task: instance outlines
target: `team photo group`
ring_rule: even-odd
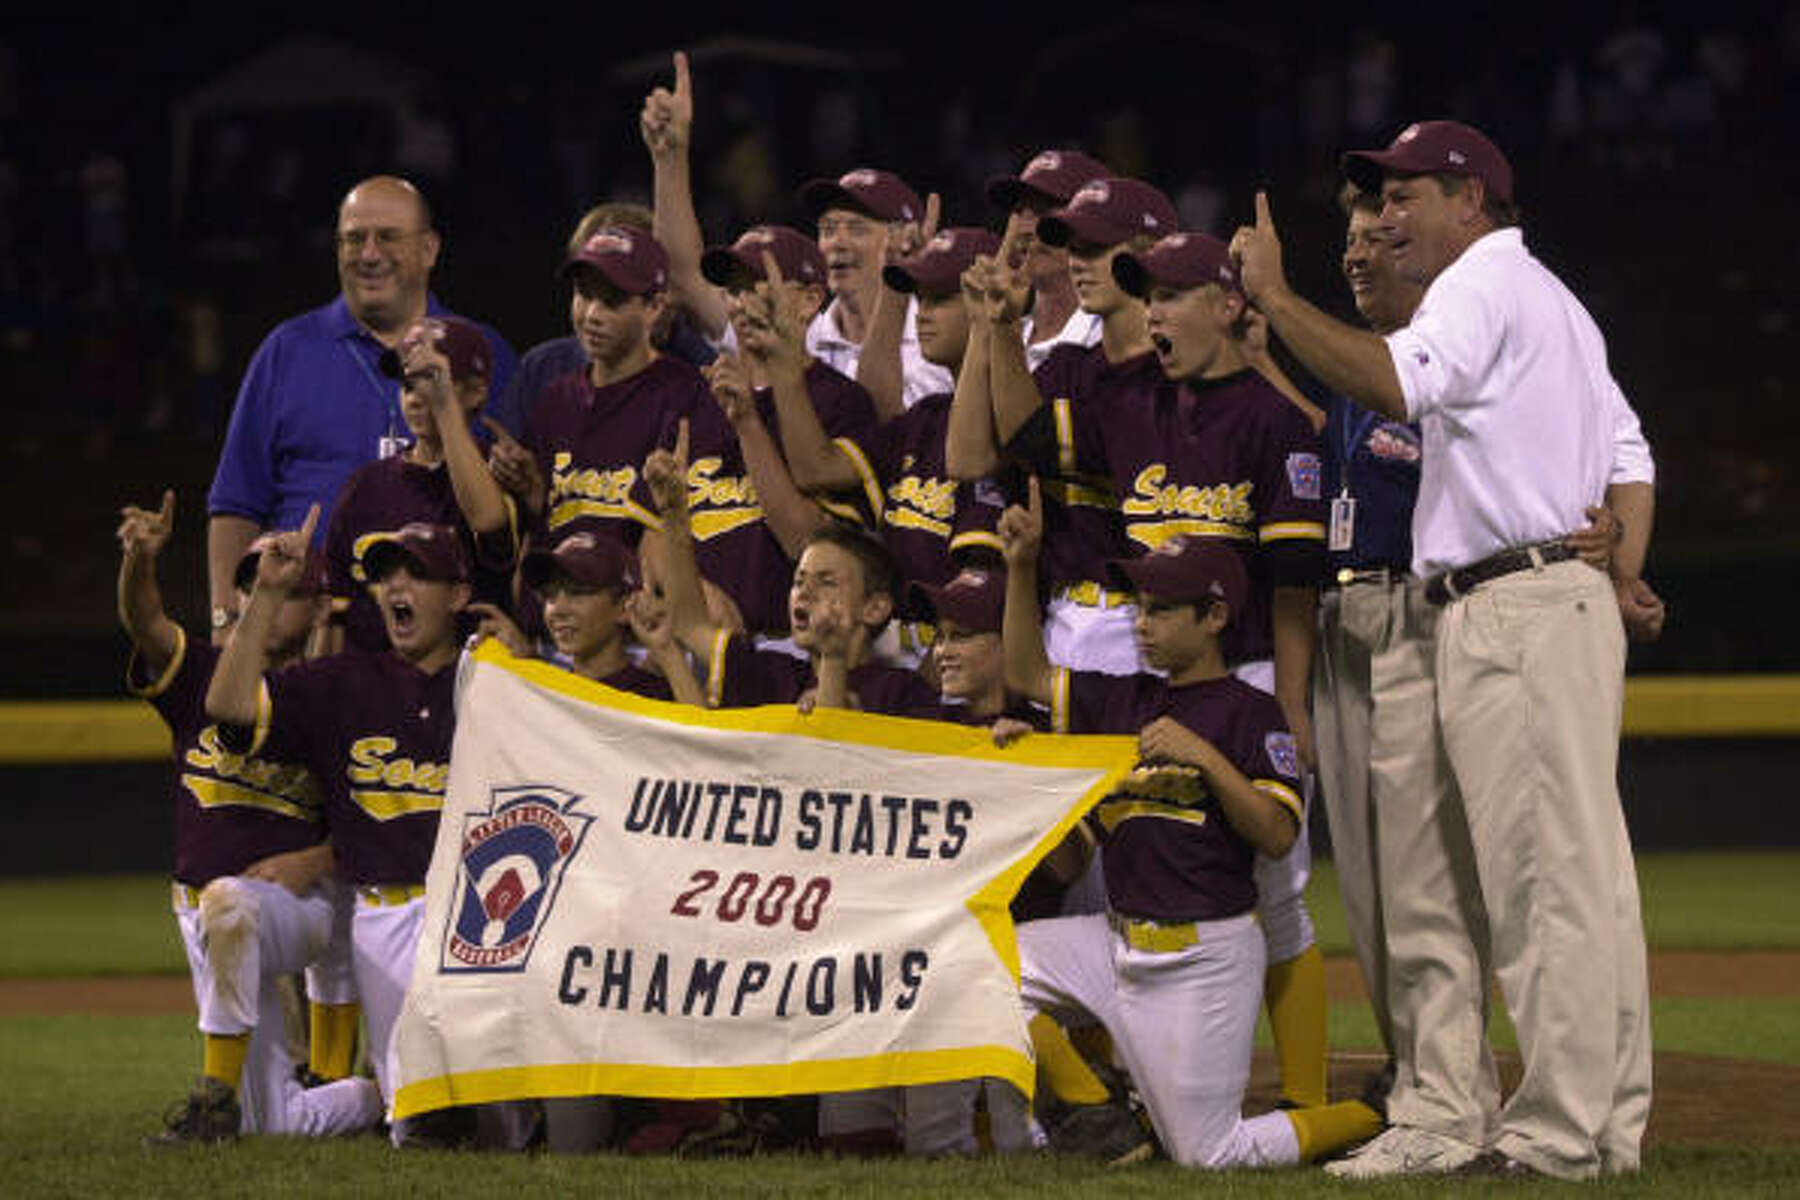
[[[1421,120],[1341,157],[1339,271],[1359,321],[1289,286],[1278,196],[1241,197],[1252,219],[1225,238],[1186,228],[1165,192],[1070,147],[1020,147],[1018,172],[988,182],[986,211],[952,213],[891,170],[856,163],[795,193],[810,225],[702,231],[689,152],[705,98],[681,53],[639,115],[654,203],[604,203],[579,217],[554,286],[572,332],[517,356],[497,329],[445,307],[429,287],[443,245],[426,195],[397,175],[354,181],[334,214],[340,296],[270,331],[246,367],[206,505],[210,633],[165,613],[155,565],[194,497],[149,496],[121,513],[118,610],[133,647],[127,681],[173,732],[174,912],[194,979],[202,1066],[152,1146],[378,1131],[398,1146],[721,1155],[783,1150],[934,1156],[1043,1152],[1214,1169],[1316,1163],[1341,1178],[1460,1174],[1588,1178],[1637,1170],[1651,1099],[1648,981],[1635,871],[1616,780],[1627,641],[1657,638],[1665,608],[1641,574],[1653,526],[1654,461],[1587,309],[1526,247],[1511,164],[1495,140],[1455,120]],[[1313,825],[1323,822],[1385,1063],[1329,1088],[1326,969],[1307,904]],[[1522,1078],[1504,1091],[1486,1032],[1496,994],[1517,1031]],[[1256,1028],[1267,1014],[1280,1102],[1246,1112]]]

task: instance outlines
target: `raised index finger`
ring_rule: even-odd
[[[307,515],[299,531],[302,543],[302,551],[311,544],[319,520],[321,508],[315,501],[309,508]]]
[[[175,509],[175,493],[173,489],[166,489],[163,495],[161,507],[158,515],[161,523],[165,528],[172,527]]]
[[[688,464],[689,438],[690,430],[689,421],[683,417],[678,424],[677,437],[673,453],[678,465],[684,470]]]
[[[921,242],[929,242],[936,234],[941,216],[941,199],[939,194],[935,191],[928,194],[925,203],[924,219],[921,228]]]
[[[776,258],[771,251],[765,249],[760,253],[766,281],[770,284],[772,289],[778,289],[786,282]]]
[[[1028,498],[1027,511],[1035,517],[1041,517],[1042,511],[1041,488],[1039,477],[1034,474],[1028,477]]]
[[[1255,198],[1256,227],[1260,230],[1264,229],[1273,231],[1273,224],[1266,192],[1258,189]]]
[[[673,61],[675,76],[674,96],[679,100],[685,100],[691,96],[691,79],[688,58],[684,51],[677,50],[673,55]]]
[[[493,436],[496,441],[512,446],[520,445],[507,428],[491,415],[483,412],[479,417],[480,422]]]

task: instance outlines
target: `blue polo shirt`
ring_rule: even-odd
[[[1421,440],[1417,426],[1393,421],[1371,412],[1340,396],[1329,399],[1327,422],[1322,434],[1322,494],[1328,501],[1346,494],[1356,503],[1351,549],[1327,552],[1328,580],[1341,568],[1368,569],[1380,567],[1405,572],[1411,564],[1411,520],[1419,489]]]
[[[209,497],[209,514],[242,516],[265,528],[298,529],[311,503],[322,506],[317,538],[322,543],[336,497],[354,469],[378,458],[383,437],[411,438],[399,411],[399,383],[382,375],[378,365],[383,346],[354,319],[341,295],[328,304],[277,325],[257,350],[244,374]],[[510,347],[493,328],[482,325],[493,349],[494,372],[484,410],[516,434],[521,429],[517,412],[507,408],[507,384],[517,361]],[[427,295],[427,311],[433,315],[450,315],[434,295]]]

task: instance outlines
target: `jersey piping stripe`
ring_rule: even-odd
[[[1052,733],[1069,733],[1069,696],[1071,673],[1067,667],[1057,667],[1052,670],[1051,681],[1051,719]]]
[[[1040,480],[1043,493],[1066,506],[1093,507],[1115,512],[1118,508],[1117,499],[1108,488],[1069,480]]]
[[[885,499],[878,476],[864,452],[853,440],[846,438],[836,438],[833,443],[851,464],[862,485],[872,516],[877,523],[881,521],[885,507]]]
[[[1051,403],[1058,447],[1059,468],[1065,473],[1073,473],[1076,468],[1073,423],[1070,397],[1058,397]]]

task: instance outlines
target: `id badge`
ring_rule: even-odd
[[[1330,503],[1328,549],[1336,553],[1352,549],[1356,501],[1348,495],[1341,495],[1332,499]]]
[[[406,448],[407,443],[404,439],[393,436],[383,436],[378,439],[378,459],[385,459],[391,458],[402,454]]]

